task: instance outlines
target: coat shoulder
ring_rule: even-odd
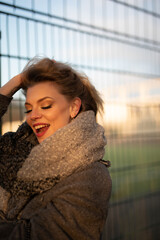
[[[102,200],[102,199],[106,199],[108,201],[110,197],[112,185],[112,182],[110,174],[108,169],[103,163],[99,162],[96,162],[92,164],[87,168],[85,170],[84,168],[83,175],[85,175],[85,176],[84,180],[89,181],[90,185],[93,187],[92,190],[97,195],[98,193],[98,198]]]

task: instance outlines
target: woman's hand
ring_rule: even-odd
[[[0,94],[10,97],[11,97],[21,88],[22,82],[22,75],[21,73],[17,75],[10,79],[5,85],[0,88]]]

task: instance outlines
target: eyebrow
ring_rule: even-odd
[[[37,101],[39,103],[43,101],[44,100],[48,99],[48,98],[53,100],[53,98],[51,97],[45,96],[47,97],[42,98]],[[30,103],[26,102],[25,101],[25,105],[32,105]]]

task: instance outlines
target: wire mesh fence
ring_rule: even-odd
[[[78,70],[86,73],[104,98],[105,108],[103,119],[99,119],[105,128],[108,141],[105,158],[110,160],[112,165],[110,172],[112,177],[113,185],[110,208],[107,222],[104,230],[103,239],[117,240],[124,239],[156,240],[160,231],[160,217],[158,216],[160,195],[160,177],[159,173],[160,167],[160,152],[159,148],[160,132],[160,70],[159,66],[160,60],[160,37],[158,33],[158,27],[160,23],[160,4],[159,0],[152,1],[148,0],[139,1],[135,0],[60,0],[49,0],[45,1],[39,0],[6,0],[0,2],[0,80],[1,85],[8,81],[11,77],[20,72],[28,61],[37,54],[53,58],[59,61],[68,62]],[[25,120],[24,109],[24,95],[19,91],[15,96],[1,123],[1,133],[3,134],[7,131],[15,131],[20,123]]]

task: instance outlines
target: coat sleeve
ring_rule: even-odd
[[[2,239],[19,240],[23,240],[27,239],[34,240],[65,240],[74,239],[79,240],[88,239],[94,240],[100,239],[100,235],[106,220],[111,189],[111,180],[107,168],[100,163],[96,163],[86,169],[78,173],[75,173],[59,183],[52,189],[45,193],[34,198],[26,207],[23,211],[21,216],[21,220],[14,225],[8,237]],[[1,226],[0,231],[1,233]]]
[[[0,118],[2,118],[2,117],[5,113],[6,112],[8,107],[10,103],[13,98],[8,97],[1,94],[0,95]]]
[[[3,163],[3,165],[5,161],[4,157],[6,152],[9,153],[12,149],[13,142],[12,140],[14,133],[10,132],[6,133],[2,136],[0,136],[0,164]],[[1,119],[6,112],[9,105],[12,99],[13,98],[10,98],[1,94],[0,95],[0,122],[1,120]],[[0,167],[1,169],[1,164]]]
[[[12,146],[12,137],[13,133],[9,132],[10,133],[7,133],[2,136],[0,136],[0,162],[2,161],[3,147],[5,146],[8,152],[8,149],[11,149],[8,147]],[[5,114],[12,99],[13,98],[10,98],[1,94],[0,95],[0,122],[2,117]]]

